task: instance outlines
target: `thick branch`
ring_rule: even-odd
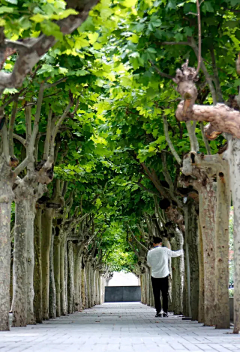
[[[177,119],[181,121],[188,121],[192,120],[197,121],[206,121],[211,123],[212,128],[220,133],[228,133],[232,135],[237,138],[240,138],[240,112],[230,108],[224,104],[218,104],[214,106],[200,105],[194,105],[191,111],[188,111],[184,117],[183,110],[183,101],[178,106],[176,113]],[[207,138],[210,139],[214,139],[215,136],[212,137],[208,135]]]
[[[212,65],[214,76],[215,87],[216,87],[217,102],[224,102],[224,100],[222,94],[219,78],[218,71],[217,67],[216,62],[215,56],[214,49],[212,46],[210,49],[212,60]]]
[[[25,112],[26,128],[26,142],[27,152],[28,154],[29,143],[30,145],[32,131],[31,120],[31,108],[30,106],[26,106],[25,108]]]
[[[196,127],[196,123],[195,121],[192,125],[191,121],[187,121],[186,124],[189,136],[191,148],[191,151],[199,151],[199,144],[196,135],[195,131]]]
[[[35,141],[38,133],[39,127],[39,123],[41,111],[42,104],[43,98],[44,88],[44,84],[41,84],[39,91],[37,107],[35,116],[33,130],[32,132],[30,141],[28,150],[29,150],[30,153],[33,153],[34,149]]]
[[[11,116],[9,123],[9,150],[10,156],[14,156],[14,149],[13,134],[15,121],[16,117],[17,107],[18,103],[16,99],[13,104]]]
[[[1,131],[3,147],[3,151],[4,155],[8,162],[9,160],[9,146],[8,131],[6,125],[6,123],[4,123],[4,124]]]
[[[196,72],[196,74],[197,76],[200,70],[202,58],[201,57],[201,14],[199,0],[195,0],[197,1],[197,8],[198,24],[198,39],[199,43],[198,48],[198,64]]]
[[[205,135],[204,131],[204,127],[203,122],[200,122],[200,127],[202,136],[205,146],[206,150],[208,155],[211,155],[211,151],[209,143]]]
[[[57,123],[52,132],[51,138],[50,153],[50,158],[54,159],[54,149],[55,139],[58,131],[65,118],[66,118],[69,112],[71,107],[72,107],[73,103],[74,102],[70,101],[64,112],[60,118],[59,119]]]
[[[163,72],[159,70],[157,66],[151,61],[150,62],[152,66],[156,71],[159,75],[159,76],[169,79],[173,79],[174,77]]]
[[[52,110],[50,107],[48,117],[47,130],[45,139],[44,148],[43,160],[47,160],[47,158],[49,154],[49,150],[51,134],[52,118]]]
[[[22,137],[14,133],[13,134],[13,138],[17,140],[25,147],[26,147],[26,140]]]
[[[144,246],[136,237],[130,227],[129,225],[128,227],[133,237],[140,246],[146,251],[148,251],[147,247]]]
[[[14,171],[14,173],[16,176],[20,174],[27,166],[29,164],[29,160],[30,162],[28,155],[16,168]]]
[[[166,116],[163,116],[164,128],[164,132],[166,140],[171,151],[174,157],[178,163],[180,166],[181,164],[181,159],[177,153],[171,140],[169,135],[168,128],[168,124]]]
[[[40,59],[57,41],[54,36],[47,36],[42,34],[37,38],[33,38],[26,40],[23,42],[15,42],[5,41],[3,45],[8,46],[14,49],[18,50],[19,54],[18,58],[16,62],[12,73],[0,72],[0,89],[1,93],[5,88],[16,88],[21,86],[25,77],[31,70],[34,66]],[[79,13],[76,15],[71,15],[66,18],[61,20],[56,23],[60,26],[60,30],[64,35],[69,34],[77,28],[85,21],[88,16],[88,14],[92,7],[97,4],[98,0],[94,0],[86,1],[80,0],[76,1],[68,0],[67,3],[68,7],[75,8]],[[1,50],[6,50],[6,47]]]
[[[141,182],[139,182],[135,183],[139,186],[145,191],[156,196],[160,197],[159,194],[160,193],[157,193],[145,187]]]
[[[201,61],[201,67],[205,76],[207,82],[212,95],[213,101],[214,106],[217,102],[216,93],[212,80],[212,79],[202,59]],[[191,39],[191,45],[190,45],[193,49],[195,53],[195,54],[198,58],[199,52],[198,48],[196,44],[196,43],[192,37]]]

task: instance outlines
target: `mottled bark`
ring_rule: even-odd
[[[200,221],[203,240],[203,247],[204,269],[204,325],[211,326],[215,324],[215,313],[213,309],[214,305],[215,295],[215,286],[213,280],[215,277],[215,212],[217,204],[216,203],[216,186],[213,182],[209,181],[199,194],[199,215]]]
[[[15,202],[15,217],[14,240],[13,270],[13,298],[12,305],[13,319],[12,326],[17,327],[22,327],[27,325],[27,227],[26,221],[28,208],[27,207],[27,199],[21,199]]]
[[[73,249],[73,245],[71,241],[68,241],[68,313],[71,314],[75,311],[75,301],[74,282],[74,262]]]
[[[45,208],[43,211],[42,216],[42,240],[41,244],[42,266],[42,307],[43,319],[48,321],[49,317],[49,289],[50,261],[50,252],[52,233],[52,223],[53,209],[49,208]]]
[[[217,173],[217,207],[216,212],[215,235],[215,304],[216,320],[215,327],[219,329],[225,329],[230,328],[229,294],[228,290],[229,280],[229,247],[228,243],[229,235],[229,222],[230,200],[229,173],[229,168],[227,162],[224,167],[221,168],[221,172]]]
[[[172,305],[174,314],[178,315],[183,314],[183,289],[184,267],[184,258],[185,257],[181,256],[177,258],[172,258]],[[171,249],[174,251],[181,249],[182,249],[183,245],[183,238],[182,233],[178,230],[175,234],[174,238],[171,242]]]
[[[190,271],[190,295],[191,317],[194,320],[198,320],[198,315],[199,293],[199,273],[198,250],[198,221],[194,203],[192,200],[188,200],[187,204],[184,206],[185,220],[185,235],[188,246],[189,261]]]
[[[10,234],[11,212],[11,204],[13,197],[12,186],[13,182],[10,168],[2,157],[0,159],[0,224],[1,222],[0,231],[0,284],[1,288],[0,293],[0,331],[4,331],[9,330],[9,319],[10,297]]]
[[[79,247],[78,244],[73,244],[74,262],[74,281],[75,301],[75,310],[77,311],[81,311],[82,307],[81,296],[81,263],[82,259],[79,251]]]
[[[239,181],[240,169],[240,140],[232,138],[229,142],[228,153],[228,159],[230,167],[231,187],[232,195],[234,210],[234,256],[234,333],[239,333],[240,329],[240,185]]]
[[[34,309],[36,321],[38,323],[42,323],[42,318],[43,320],[42,313],[42,272],[41,251],[41,241],[42,233],[41,229],[42,229],[41,225],[42,219],[42,210],[38,205],[35,217],[34,230],[34,250],[35,256],[34,277]]]
[[[53,253],[54,257],[54,273],[56,292],[56,316],[59,317],[61,316],[61,301],[60,276],[61,278],[60,273],[60,242],[59,237],[55,235],[54,240],[54,249]]]
[[[61,315],[67,315],[67,310],[66,291],[65,272],[65,260],[66,244],[65,240],[62,240],[60,244],[60,279],[61,297]]]
[[[85,288],[85,266],[83,269],[82,267],[81,283],[81,289],[82,305],[82,309],[85,309],[86,307],[86,298],[85,291],[86,293]]]
[[[52,233],[51,243],[49,261],[50,265],[49,282],[49,318],[56,318],[56,290],[54,272],[54,259],[53,255],[54,245],[54,233]]]
[[[28,198],[27,203],[27,216],[26,220],[27,228],[27,278],[26,282],[27,294],[27,324],[34,324],[36,323],[34,311],[34,261],[35,263],[34,256],[34,226],[35,212],[36,200],[33,198]]]
[[[204,286],[204,268],[203,249],[203,241],[201,227],[199,220],[198,223],[198,231],[199,237],[198,235],[199,241],[198,248],[199,268],[199,303],[198,322],[200,323],[204,323],[204,291],[205,293]]]
[[[237,138],[240,138],[240,112],[230,108],[224,104],[216,104],[215,106],[201,105],[193,105],[192,109],[187,110],[189,111],[184,111],[184,106],[185,102],[182,101],[177,107],[176,116],[179,121],[188,121],[192,120],[197,121],[206,121],[211,123],[211,128],[209,128],[205,131],[209,139],[215,139],[217,135],[214,133],[221,134],[223,131],[230,134]]]

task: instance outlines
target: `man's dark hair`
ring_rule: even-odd
[[[159,237],[155,237],[154,235],[153,240],[154,245],[155,244],[163,242],[161,241],[163,240]]]

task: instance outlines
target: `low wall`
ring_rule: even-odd
[[[141,300],[141,287],[139,286],[108,286],[106,287],[105,288],[105,302],[140,302]]]

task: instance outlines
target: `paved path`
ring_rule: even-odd
[[[188,351],[197,352],[219,352],[240,351],[240,335],[233,335],[231,330],[216,330],[211,327],[205,327],[195,322],[183,321],[178,317],[171,316],[168,318],[154,318],[155,310],[138,303],[128,304],[116,303],[112,303],[99,306],[65,317],[58,318],[35,326],[29,326],[25,328],[12,328],[11,332],[0,332],[0,352],[10,351],[17,352],[23,351],[36,352],[40,351],[49,352],[57,351],[60,352],[73,352],[77,351],[86,352],[94,351],[95,352],[113,352],[117,351],[128,352],[184,352]]]

